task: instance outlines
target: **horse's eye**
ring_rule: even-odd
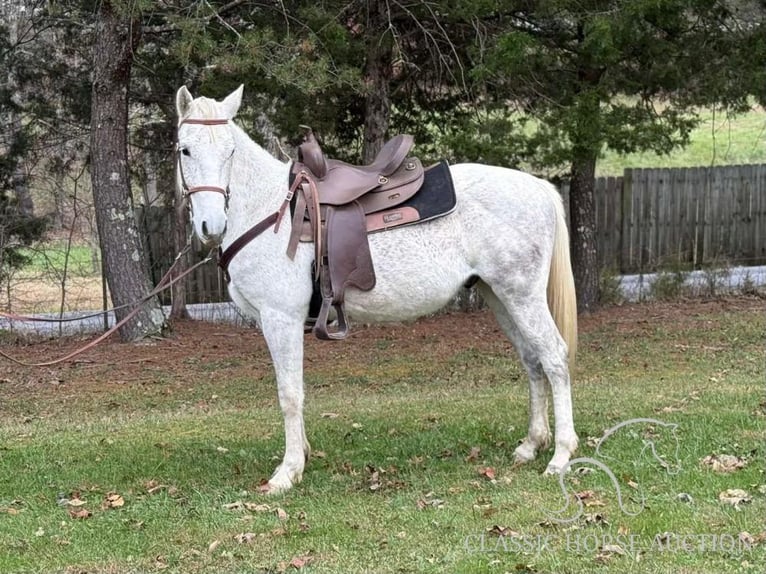
[[[184,147],[182,148],[181,149],[181,153],[186,156],[190,156],[190,152],[188,148]]]

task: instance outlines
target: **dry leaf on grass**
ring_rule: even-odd
[[[444,500],[435,497],[434,492],[427,492],[424,496],[419,498],[416,502],[416,507],[420,510],[424,510],[427,508],[434,508],[439,509],[443,508],[445,504]]]
[[[752,501],[752,497],[745,491],[741,489],[727,489],[719,494],[719,500],[727,504],[733,505],[739,511],[739,504],[748,503]]]
[[[627,553],[625,551],[620,545],[606,544],[602,546],[599,552],[595,557],[594,560],[599,563],[603,564],[609,562],[614,555],[618,555],[623,556]]]
[[[246,533],[241,533],[234,536],[234,539],[240,544],[246,544],[252,542],[256,538],[256,534],[251,532],[244,532]]]
[[[86,519],[91,517],[92,513],[86,509],[81,507],[82,508],[70,508],[69,513],[70,517],[74,519]]]
[[[509,537],[518,538],[522,537],[521,533],[515,531],[508,527],[499,525],[493,525],[485,530],[491,535],[501,537]]]
[[[478,470],[478,474],[485,477],[490,480],[495,480],[496,476],[496,470],[492,467],[483,467]]]
[[[481,451],[480,447],[474,446],[473,448],[472,446],[468,455],[465,459],[466,462],[477,462],[480,456],[481,452]]]
[[[714,472],[725,473],[733,472],[745,467],[747,463],[745,459],[736,456],[725,454],[719,455],[708,455],[701,460],[701,465],[711,468]]]
[[[289,566],[290,566],[296,569],[301,569],[313,562],[314,557],[309,555],[307,556],[299,556],[295,557],[290,561]]]
[[[119,494],[115,492],[111,492],[106,495],[104,500],[101,505],[101,509],[119,508],[123,507],[125,503],[124,498]]]

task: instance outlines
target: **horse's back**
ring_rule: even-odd
[[[369,240],[377,281],[371,292],[347,291],[347,309],[356,320],[377,321],[409,319],[436,311],[448,303],[468,280],[475,276],[486,279],[502,275],[518,275],[521,282],[528,281],[535,284],[547,277],[547,269],[530,269],[535,265],[547,265],[542,259],[550,260],[555,221],[555,208],[550,196],[551,185],[529,174],[506,168],[476,164],[458,164],[450,167],[457,197],[457,206],[453,212],[436,220],[370,235]]]

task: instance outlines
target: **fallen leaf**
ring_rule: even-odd
[[[281,507],[277,507],[275,510],[277,517],[280,521],[286,521],[289,517],[288,513],[283,509]]]
[[[256,538],[256,534],[250,532],[246,532],[235,535],[234,539],[240,544],[244,544],[252,542]]]
[[[294,557],[290,562],[289,565],[296,569],[301,569],[313,561],[313,556],[302,556],[298,557]]]
[[[474,462],[478,461],[481,451],[480,447],[474,446],[473,448],[472,446],[468,455],[465,459],[466,462]]]
[[[494,480],[496,475],[496,470],[492,467],[483,467],[479,469],[478,473],[480,476],[484,476],[488,479],[490,480]]]
[[[270,512],[271,508],[268,504],[259,504],[251,502],[244,502],[244,506],[248,511],[257,512]]]
[[[725,454],[719,455],[708,455],[701,460],[701,465],[709,467],[715,472],[725,473],[732,472],[745,467],[747,463],[745,459],[736,456]]]
[[[337,413],[331,412],[325,412],[320,415],[323,418],[334,419],[338,417],[339,416]]]
[[[243,503],[240,501],[235,501],[235,502],[224,504],[223,507],[225,510],[236,511],[242,510],[244,507]]]
[[[747,492],[741,489],[727,489],[719,494],[719,500],[725,503],[733,505],[739,511],[739,504],[752,502],[752,497]]]
[[[687,503],[693,503],[693,497],[688,493],[682,492],[677,494],[676,499],[682,502]]]
[[[228,453],[229,451],[229,449],[225,447],[219,446],[216,448],[217,452],[224,453]]]
[[[75,497],[68,500],[67,500],[66,504],[71,507],[78,507],[82,506],[86,504],[86,501],[83,500],[79,498]]]
[[[143,484],[148,494],[152,495],[157,493],[163,490],[168,488],[168,486],[161,484],[155,480],[150,480]]]
[[[488,529],[487,527],[487,532],[492,535],[500,537],[511,537],[518,538],[522,536],[519,532],[515,531],[508,527],[499,525],[494,525]]]
[[[585,524],[596,524],[607,525],[609,524],[605,517],[603,513],[584,513],[584,520]]]
[[[70,517],[74,519],[86,519],[92,516],[91,512],[84,508],[70,508],[69,513]]]
[[[157,569],[164,569],[168,567],[167,558],[163,555],[157,555],[155,558],[153,566]]]
[[[625,556],[625,550],[618,545],[606,544],[602,546],[599,552],[595,557],[594,560],[599,563],[603,564],[609,562],[614,555],[618,555]]]
[[[427,508],[433,508],[440,509],[444,507],[445,501],[441,499],[435,497],[434,492],[430,492],[419,498],[416,502],[416,506],[419,510],[423,510]]]
[[[220,546],[221,542],[220,540],[213,540],[208,547],[208,553],[212,553]]]
[[[101,505],[102,509],[116,508],[120,508],[124,506],[125,502],[123,497],[119,494],[115,492],[111,492],[106,495],[104,500]]]

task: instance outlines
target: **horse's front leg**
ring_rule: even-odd
[[[310,446],[306,437],[303,414],[304,395],[303,382],[303,318],[291,316],[279,311],[260,311],[261,327],[269,349],[275,369],[280,407],[283,413],[285,429],[285,451],[283,461],[277,468],[268,483],[268,493],[276,493],[285,491],[301,481],[305,463],[309,456]]]

